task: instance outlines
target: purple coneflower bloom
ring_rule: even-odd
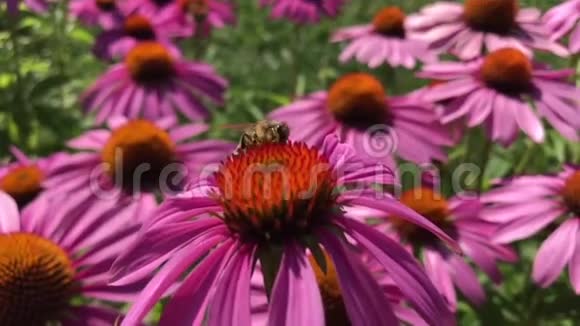
[[[503,245],[493,244],[491,240],[499,225],[483,220],[479,215],[482,210],[482,205],[478,199],[456,196],[447,200],[431,187],[421,186],[416,188],[405,191],[400,198],[401,202],[427,218],[449,234],[459,245],[466,257],[470,258],[477,265],[496,283],[500,283],[502,278],[497,265],[498,261],[515,262],[518,258],[516,253],[511,249]],[[458,288],[465,297],[475,304],[482,304],[486,299],[485,293],[476,273],[465,258],[451,252],[440,243],[435,237],[416,226],[394,216],[384,215],[372,210],[356,208],[349,211],[350,213],[363,218],[372,219],[379,229],[383,229],[386,233],[399,238],[406,243],[413,249],[422,251],[422,259],[428,275],[444,297],[453,311],[457,309],[457,299],[454,286]]]
[[[320,266],[312,254],[308,254],[308,260],[314,272],[322,300],[325,318],[325,324],[334,326],[351,325],[345,304],[336,268],[328,255],[324,253],[324,268]],[[420,326],[427,325],[423,319],[421,319],[415,311],[406,305],[403,295],[396,285],[386,274],[381,266],[375,262],[367,262],[365,258],[371,258],[363,256],[362,261],[370,270],[391,306],[395,315],[400,322],[415,326]],[[263,326],[267,325],[269,308],[267,292],[263,284],[263,276],[260,269],[256,268],[252,276],[251,285],[252,323],[253,326]]]
[[[171,39],[179,37],[183,37],[191,35],[189,29],[174,23],[174,18],[164,12],[158,13],[148,13],[145,11],[132,11],[114,20],[111,28],[104,31],[97,37],[93,50],[96,56],[102,59],[109,60],[116,58],[124,58],[135,46],[141,42],[157,42],[162,43],[167,47],[171,48],[172,52],[179,53],[179,50],[172,45]]]
[[[304,141],[315,146],[320,146],[325,136],[330,133],[337,133],[341,140],[353,146],[360,155],[385,162],[390,162],[394,152],[404,159],[418,163],[428,163],[433,159],[445,161],[447,157],[443,147],[453,145],[445,128],[441,125],[433,107],[412,96],[387,97],[386,92],[380,81],[368,74],[362,73],[346,74],[336,81],[327,92],[316,92],[287,106],[277,109],[268,116],[272,119],[288,123],[293,132],[293,139]]]
[[[100,302],[107,301],[122,303],[133,300],[138,291],[144,285],[144,279],[123,287],[108,287],[108,267],[132,239],[137,232],[138,228],[131,215],[121,208],[116,209],[107,205],[78,208],[75,203],[65,198],[50,199],[42,195],[19,213],[16,204],[10,196],[0,191],[0,294],[0,324],[4,326],[37,325],[113,325],[120,316],[117,310]]]
[[[68,146],[80,152],[60,161],[53,169],[51,176],[43,183],[51,193],[68,193],[69,200],[82,203],[103,202],[115,202],[119,205],[128,205],[143,212],[141,216],[145,216],[148,211],[156,207],[156,196],[170,194],[181,189],[190,180],[197,178],[199,173],[208,165],[220,163],[234,148],[234,144],[218,140],[190,141],[191,137],[197,136],[207,130],[207,126],[201,123],[178,126],[173,116],[155,121],[141,120],[131,120],[121,117],[108,119],[108,129],[97,129],[89,131],[79,137],[68,142]]]
[[[335,17],[339,15],[341,9],[345,2],[345,0],[260,0],[260,4],[263,6],[268,6],[272,7],[271,12],[271,17],[275,19],[287,18],[288,19],[301,24],[316,23],[320,21],[321,17],[325,16],[330,17]]]
[[[13,198],[21,209],[38,196],[43,190],[43,181],[50,175],[52,167],[66,155],[63,153],[54,154],[46,158],[32,159],[28,157],[16,147],[12,147],[11,152],[17,161],[0,166],[0,190],[13,197]]]
[[[552,176],[547,175],[527,176],[517,177],[500,184],[498,188],[492,190],[482,196],[482,201],[488,205],[482,215],[485,219],[504,224],[493,239],[499,243],[507,243],[530,237],[554,223],[560,218],[564,218],[563,222],[557,226],[556,230],[543,242],[536,256],[533,268],[533,277],[536,282],[543,287],[548,287],[557,279],[566,265],[568,265],[570,281],[576,293],[580,295],[580,168],[568,165],[560,174]]]
[[[160,8],[155,0],[133,0],[128,2],[130,7],[132,5],[141,11],[164,15],[167,19],[168,23],[174,24],[176,28],[187,31],[188,35],[201,36],[206,36],[210,34],[213,29],[219,29],[229,25],[233,25],[236,21],[233,5],[227,1],[221,0],[176,0],[166,3]]]
[[[155,42],[142,42],[129,51],[124,61],[113,66],[88,89],[83,96],[83,105],[89,112],[98,111],[96,119],[97,123],[101,123],[111,116],[124,115],[133,118],[143,116],[149,119],[155,119],[165,116],[176,116],[178,111],[192,121],[203,119],[210,115],[205,103],[207,99],[218,104],[223,104],[227,81],[218,75],[211,66],[202,63],[186,61],[161,43]]]
[[[477,58],[483,54],[484,46],[489,52],[510,46],[516,48],[531,56],[533,49],[537,49],[549,51],[561,56],[569,55],[568,51],[561,45],[550,40],[549,34],[542,22],[540,11],[534,8],[519,9],[519,0],[466,0],[464,4],[452,2],[437,2],[426,7],[418,14],[408,17],[406,26],[411,38],[415,38],[429,43],[432,49],[440,51],[447,51],[464,60],[469,60]]]
[[[575,73],[571,70],[550,70],[538,64],[534,64],[520,50],[505,48],[493,52],[482,59],[467,63],[441,63],[425,66],[420,76],[444,81],[424,94],[425,99],[431,101],[451,100],[441,121],[447,123],[462,118],[466,119],[468,127],[474,127],[483,123],[490,138],[507,146],[517,139],[519,128],[535,142],[543,142],[546,133],[538,116],[546,118],[549,123],[565,137],[574,141],[579,140],[580,120],[580,107],[578,103],[580,91],[565,79]],[[537,116],[530,102],[532,100],[537,110]]]
[[[122,8],[125,2],[126,1],[114,0],[71,0],[69,7],[71,16],[76,17],[81,22],[89,26],[98,25],[105,29],[111,29],[118,25],[122,24],[124,13],[125,12]]]
[[[377,13],[371,24],[355,26],[339,29],[332,37],[333,42],[349,41],[350,43],[343,51],[340,57],[340,62],[346,62],[354,57],[360,62],[367,64],[369,67],[374,68],[386,63],[394,67],[403,66],[409,69],[413,68],[418,60],[425,62],[429,62],[436,59],[435,54],[430,50],[425,42],[407,38],[406,31],[404,26],[405,20],[405,14],[400,8],[394,6],[384,8]]]
[[[569,32],[572,31],[570,35],[569,48],[574,55],[580,53],[580,26],[579,22],[580,18],[580,0],[570,0],[554,7],[545,14],[544,21],[551,32],[552,39],[559,39]]]
[[[368,251],[384,268],[422,318],[432,325],[449,325],[453,319],[441,297],[412,257],[400,245],[360,222],[348,217],[340,208],[349,205],[367,206],[397,214],[448,241],[449,237],[424,218],[392,199],[376,200],[377,193],[370,189],[370,183],[391,183],[394,175],[383,165],[369,165],[358,159],[350,147],[339,143],[338,138],[333,135],[327,138],[321,150],[294,142],[259,145],[233,155],[210,177],[202,180],[181,196],[168,199],[144,226],[140,240],[114,263],[112,284],[121,285],[160,269],[128,312],[122,325],[132,325],[140,321],[160,298],[186,271],[190,271],[167,304],[161,318],[160,325],[190,324],[197,325],[207,318],[209,325],[251,325],[250,280],[257,260],[264,275],[264,283],[271,291],[268,316],[268,325],[324,325],[324,310],[314,271],[308,261],[306,249],[327,253],[335,266],[348,316],[353,325],[365,324],[372,325],[396,324],[397,320],[384,293],[350,245],[343,240],[346,234]],[[355,189],[346,187],[355,183],[367,187]]]

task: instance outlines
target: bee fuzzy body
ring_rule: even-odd
[[[250,127],[246,128],[243,132],[236,150],[235,153],[238,153],[249,148],[269,143],[284,143],[288,141],[290,132],[289,127],[284,123],[273,121],[264,120],[258,122]]]

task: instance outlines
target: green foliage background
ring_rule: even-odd
[[[327,42],[330,34],[335,28],[368,22],[377,9],[386,5],[397,5],[411,12],[432,1],[384,0],[353,0],[338,19],[325,21],[318,25],[299,27],[291,23],[269,20],[266,11],[257,7],[257,0],[237,0],[238,22],[236,26],[217,31],[207,40],[186,40],[181,43],[187,57],[212,63],[230,82],[227,106],[216,109],[210,137],[235,139],[237,135],[221,125],[256,121],[273,109],[309,92],[325,88],[337,77],[346,72],[367,71],[367,67],[354,63],[340,65],[337,60],[341,46]],[[3,8],[0,12],[0,158],[8,159],[8,146],[14,143],[30,154],[43,155],[62,149],[65,141],[91,127],[91,121],[81,114],[78,99],[82,91],[107,68],[107,64],[97,61],[89,52],[98,30],[91,30],[74,23],[66,14],[67,1],[59,1],[48,15],[39,15],[24,11],[16,18],[8,15]],[[565,275],[550,289],[539,289],[529,280],[533,257],[546,232],[537,238],[517,244],[521,257],[520,264],[503,266],[506,282],[496,287],[483,277],[489,296],[488,304],[474,309],[465,303],[460,304],[459,319],[461,325],[580,325],[580,298],[574,295]],[[521,140],[507,149],[496,146],[492,148],[490,165],[486,170],[485,187],[495,178],[524,173],[541,173],[557,171],[563,163],[580,163],[580,145],[567,142],[552,131],[545,144],[535,145],[527,140]],[[425,84],[410,71],[384,67],[372,72],[386,84],[390,94],[403,94]],[[483,140],[480,134],[476,133],[451,151],[449,169],[466,160],[477,164],[484,153]],[[556,0],[522,1],[522,6],[535,6],[544,10],[560,2]],[[567,67],[571,62],[542,54],[539,58],[557,67]]]

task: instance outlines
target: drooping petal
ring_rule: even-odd
[[[324,326],[324,311],[320,293],[312,267],[306,257],[304,250],[300,248],[295,244],[286,244],[281,263],[272,291],[271,300],[269,306],[269,317],[268,326],[287,325],[301,325]]]
[[[159,324],[161,326],[200,326],[204,324],[208,302],[213,294],[212,290],[221,275],[224,267],[238,248],[238,243],[231,241],[227,241],[206,257],[191,273],[174,294],[165,308]]]
[[[535,282],[541,286],[546,287],[553,283],[558,277],[567,263],[569,262],[576,248],[576,242],[580,220],[576,219],[571,219],[566,221],[546,239],[539,249],[534,262],[532,275]]]
[[[383,290],[369,272],[362,264],[359,258],[350,253],[343,243],[332,233],[326,231],[321,234],[321,241],[336,267],[342,295],[351,323],[356,326],[387,325],[396,325],[398,322]]]
[[[357,205],[374,209],[385,212],[391,215],[404,219],[409,222],[423,228],[432,233],[445,242],[453,249],[458,252],[461,251],[457,243],[448,235],[438,227],[424,217],[420,215],[413,210],[405,206],[392,198],[383,198],[379,200],[372,198],[367,195],[359,194],[358,196],[346,197],[340,198],[348,205]]]
[[[232,258],[223,273],[224,274],[217,287],[210,308],[208,322],[208,326],[228,326],[232,325],[251,326],[250,299],[250,283],[254,258],[254,252],[255,248],[251,247],[241,248]]]
[[[220,242],[224,240],[224,236],[219,235],[207,238],[202,241],[195,241],[184,247],[177,253],[170,260],[151,280],[143,290],[141,295],[134,301],[123,321],[121,325],[128,326],[132,326],[140,322],[151,309],[154,305],[169,288],[180,277],[182,273],[195,264],[195,262],[206,254],[215,246]]]
[[[392,279],[415,309],[423,318],[427,323],[434,325],[450,325],[454,324],[454,316],[448,309],[443,299],[424,272],[413,257],[399,244],[377,231],[359,222],[341,217],[339,221],[345,232],[351,236],[374,256],[389,273]]]

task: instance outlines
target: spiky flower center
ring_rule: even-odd
[[[75,271],[67,254],[60,247],[48,240],[29,233],[0,234],[0,324],[4,326],[44,325],[64,317],[70,300],[75,293],[74,277]]]
[[[209,0],[180,0],[181,6],[184,12],[188,13],[197,19],[204,19],[209,13]]]
[[[19,207],[23,207],[35,198],[42,190],[42,182],[44,179],[44,174],[38,166],[34,165],[28,165],[24,166],[19,166],[12,169],[3,177],[0,180],[0,189],[14,198]]]
[[[175,73],[174,61],[168,49],[160,43],[154,42],[141,42],[132,49],[126,56],[125,62],[132,77],[136,82],[145,85],[153,85],[167,82]]]
[[[328,160],[316,150],[308,147],[302,143],[269,143],[249,148],[240,154],[231,156],[221,167],[215,175],[219,193],[214,195],[224,208],[224,220],[233,231],[258,240],[279,240],[286,237],[296,237],[308,232],[311,227],[324,223],[330,212],[335,206],[335,197],[336,176]]]
[[[327,104],[328,108],[337,120],[349,126],[363,130],[377,124],[384,124],[389,118],[387,103],[386,92],[380,81],[371,75],[364,73],[354,73],[345,75],[336,81],[330,88],[328,93]]]
[[[149,191],[160,187],[162,181],[163,171],[172,163],[176,161],[175,145],[168,133],[151,122],[146,120],[133,120],[114,130],[104,147],[101,154],[102,160],[106,165],[107,172],[115,183],[122,186],[128,191],[133,192],[141,190]]]
[[[350,326],[351,324],[343,299],[336,268],[330,257],[325,253],[325,269],[324,271],[312,255],[308,257],[316,277],[323,303],[326,325],[341,326]]]
[[[509,33],[516,25],[516,19],[519,9],[519,2],[516,0],[466,0],[464,6],[464,18],[466,23],[472,28],[480,31],[504,35]]]
[[[96,5],[100,10],[108,12],[109,11],[113,11],[116,7],[115,0],[95,0]]]
[[[565,185],[563,189],[562,194],[565,203],[573,214],[580,216],[580,170],[575,172],[570,176],[566,179]]]
[[[481,71],[481,77],[487,85],[501,92],[509,94],[517,94],[529,91],[532,84],[532,75],[533,67],[529,58],[519,50],[510,48],[505,48],[492,52],[485,57]]]
[[[426,218],[436,225],[443,229],[449,229],[452,223],[449,218],[450,214],[447,201],[442,195],[427,187],[420,187],[408,190],[403,193],[400,199],[402,203]],[[431,233],[399,217],[394,217],[391,221],[394,228],[401,236],[412,243],[423,244],[431,242],[434,238]]]
[[[133,14],[128,16],[125,20],[123,25],[124,31],[127,35],[140,40],[155,40],[155,33],[152,25],[149,19],[142,15],[137,14]]]
[[[374,30],[378,33],[388,36],[403,38],[405,37],[405,32],[404,23],[406,17],[404,12],[398,7],[394,6],[390,6],[383,9],[378,12],[375,16],[372,23],[373,23]]]

